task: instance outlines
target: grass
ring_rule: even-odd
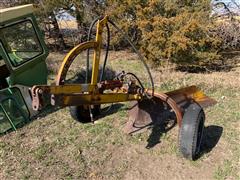
[[[196,84],[208,95],[216,99],[218,104],[210,108],[206,109],[206,122],[205,135],[203,145],[204,150],[202,155],[198,160],[193,162],[183,159],[178,151],[177,139],[178,135],[178,127],[173,128],[172,130],[166,133],[156,134],[159,140],[155,146],[149,149],[146,148],[150,137],[152,133],[151,128],[143,133],[130,136],[123,133],[122,129],[127,119],[127,111],[128,103],[124,103],[120,106],[116,107],[116,112],[108,115],[102,118],[94,124],[81,124],[73,120],[69,115],[67,107],[52,113],[48,111],[36,120],[20,129],[16,132],[12,132],[6,135],[0,137],[0,179],[119,179],[213,179],[240,179],[239,174],[240,171],[239,166],[240,150],[239,146],[240,136],[239,127],[240,113],[240,69],[237,68],[229,72],[216,72],[205,74],[196,74],[181,72],[169,68],[167,69],[152,69],[152,72],[157,90],[166,91],[173,90],[184,86]],[[120,73],[122,69],[134,72],[143,80],[145,84],[149,84],[147,77],[143,72],[143,66],[137,61],[135,56],[127,52],[111,52],[110,56],[109,67]],[[48,62],[51,74],[50,81],[52,81],[63,55],[54,53],[50,55]],[[78,66],[84,68],[84,64],[74,64],[72,68],[72,72],[76,71]]]

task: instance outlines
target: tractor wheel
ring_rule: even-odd
[[[77,121],[83,123],[87,123],[91,122],[91,118],[89,108],[89,106],[85,105],[87,106],[70,106],[69,109],[71,117]],[[90,110],[92,110],[93,118],[94,118],[98,115],[100,114],[100,105],[94,105],[92,109]]]
[[[200,154],[200,150],[201,142],[203,134],[205,118],[205,115],[203,110],[201,106],[196,103],[192,103],[186,110],[183,117],[182,122],[180,129],[179,136],[179,141],[180,151],[184,157],[191,160],[195,160],[198,156]]]

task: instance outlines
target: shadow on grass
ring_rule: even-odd
[[[45,117],[65,107],[58,107],[50,106],[50,105],[45,108],[44,109],[42,112],[37,115],[33,117],[27,122],[23,122],[17,125],[16,128],[19,129],[20,129],[37,120]],[[109,116],[118,112],[124,105],[119,103],[115,103],[117,104],[111,104],[113,105],[106,106],[101,109],[101,114],[96,117],[96,121],[100,121],[103,117]],[[11,128],[5,132],[0,134],[0,137],[12,132],[14,132],[14,129]],[[71,118],[70,114],[69,112],[69,117]]]
[[[219,126],[214,125],[210,125],[210,126],[204,128],[204,132],[201,147],[201,151],[199,155],[196,159],[196,160],[203,156],[203,155],[212,151],[219,141],[221,137],[223,132],[223,128]],[[152,132],[149,137],[147,141],[148,143],[146,147],[148,149],[149,149],[160,143],[160,139],[163,133],[165,133],[174,127],[174,125],[168,129],[166,129],[166,127],[162,125],[161,126],[157,125],[154,125],[152,128]]]
[[[60,107],[54,107],[49,105],[43,109],[40,113],[32,117],[26,121],[22,121],[16,124],[15,125],[16,129],[18,130],[28,125],[36,120],[40,119],[38,118],[43,118],[50,114],[55,112],[61,109]],[[6,131],[2,133],[0,133],[0,137],[15,131],[13,128],[11,128]]]
[[[221,126],[211,125],[206,127],[205,126],[203,138],[202,140],[201,151],[200,157],[204,154],[211,152],[214,147],[216,146],[219,141],[221,137],[223,132],[223,128]]]
[[[122,108],[124,105],[120,103],[114,103],[116,104],[112,104],[108,106],[101,108],[100,116],[99,114],[96,118],[96,121],[100,120],[104,117],[106,117],[116,113],[121,109],[122,109]]]
[[[184,65],[179,64],[176,69],[176,70],[184,72],[195,73],[202,73],[221,72],[228,72],[237,67],[240,62],[240,51],[226,51],[221,53],[222,58],[220,60],[212,62],[208,64],[204,65],[200,65],[182,64]]]
[[[95,120],[96,121],[101,120],[101,118],[117,113],[124,105],[119,103],[115,103],[117,104],[110,104],[106,106],[102,107],[101,106],[101,110],[100,115],[97,116]],[[33,119],[35,120],[39,118],[43,118],[50,114],[51,114],[63,108],[70,108],[68,107],[57,107],[51,106],[47,108]],[[71,119],[71,116],[69,112],[69,116]]]
[[[156,145],[161,142],[160,139],[163,134],[166,133],[173,128],[176,124],[176,120],[172,120],[166,119],[161,122],[163,123],[159,125],[155,124],[152,127],[152,131],[149,137],[148,138],[146,148],[148,149],[152,148]]]
[[[51,114],[59,110],[65,108],[63,107],[55,106],[47,105],[41,112],[32,118],[32,122],[34,120],[40,119],[38,118],[43,118],[49,115],[50,114]]]
[[[145,99],[137,103],[133,102],[132,106],[129,110],[129,121],[126,125],[125,128],[125,132],[129,133],[130,134],[140,133],[147,129],[151,129],[151,133],[148,138],[146,148],[148,149],[152,148],[159,143],[160,143],[160,139],[163,134],[166,133],[173,128],[176,124],[176,118],[175,114],[167,104],[162,102],[159,98],[155,97],[151,98],[153,99]]]

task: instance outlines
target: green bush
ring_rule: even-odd
[[[209,31],[212,27],[212,23],[209,16],[211,11],[210,8],[210,0],[204,0],[201,1],[155,0],[148,1],[144,0],[125,0],[121,1],[115,0],[108,0],[113,5],[109,6],[111,14],[115,14],[115,18],[123,29],[127,31],[130,36],[133,35],[138,37],[134,39],[147,59],[155,64],[160,64],[162,60],[169,60],[169,61],[181,64],[204,65],[211,63],[214,60],[220,58],[218,51],[222,41]]]

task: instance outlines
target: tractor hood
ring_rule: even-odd
[[[28,5],[24,5],[8,8],[0,9],[0,24],[6,21],[8,21],[12,19],[18,18],[25,15],[33,13],[33,5],[31,4],[26,4]]]
[[[9,8],[0,9],[0,55],[6,66],[1,68],[7,69],[10,73],[9,77],[0,76],[8,81],[8,85],[11,86],[18,84],[26,86],[32,86],[38,84],[47,84],[47,69],[45,61],[48,54],[48,49],[44,41],[44,35],[39,28],[37,22],[36,18],[34,14],[34,9],[32,4],[28,4]]]

